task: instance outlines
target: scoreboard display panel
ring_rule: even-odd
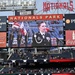
[[[74,25],[75,25],[74,22],[75,24],[74,14],[65,14],[63,17],[63,14],[45,14],[41,15],[33,15],[17,16],[8,16],[8,19],[7,16],[0,16],[0,33],[4,32],[6,34],[5,38],[6,36],[6,46],[2,46],[5,47],[61,47],[70,46],[74,46],[74,44],[70,44],[69,46],[69,44],[67,40],[68,40],[70,36],[69,37],[70,33],[69,35],[70,30],[71,32],[75,30]],[[44,36],[40,36],[36,35],[40,32],[39,25],[41,22],[43,26],[43,24],[45,24],[44,31],[44,32],[48,33],[45,36],[45,38],[42,37]],[[73,37],[73,35],[74,31],[72,34],[72,39]],[[70,39],[70,43],[72,42]],[[41,33],[39,34],[41,35]],[[43,22],[45,23],[42,23]]]

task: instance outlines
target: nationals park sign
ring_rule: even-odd
[[[66,9],[70,11],[73,11],[74,7],[73,9],[73,1],[71,0],[68,2],[51,2],[49,1],[43,2],[43,12],[45,12],[55,9]]]

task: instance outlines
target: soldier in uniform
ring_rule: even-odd
[[[25,47],[27,47],[28,35],[26,29],[20,29],[20,31],[22,35],[23,37],[24,35],[24,37],[25,41],[24,39],[25,43]]]
[[[21,30],[18,30],[17,37],[17,42],[19,48],[21,44],[22,35],[20,31]]]
[[[50,35],[47,31],[46,33],[46,23],[45,22],[41,22],[38,26],[39,30],[39,32],[35,34],[33,34],[32,42],[32,46],[35,47],[47,47],[51,46],[51,40]]]
[[[27,47],[28,36],[26,32],[26,35],[24,35],[25,39],[25,47]]]
[[[12,46],[14,35],[12,30],[9,35],[9,47],[13,47]]]

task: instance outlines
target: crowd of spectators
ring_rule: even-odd
[[[29,50],[31,49],[27,50],[24,50],[20,49],[22,50],[15,49],[11,56],[10,56],[9,60],[15,60],[19,59],[28,60],[33,59],[31,60],[38,59],[63,59],[70,58],[68,59],[73,58],[75,58],[75,50],[70,49],[66,50],[59,50],[62,52],[58,53],[50,54],[50,52],[48,51],[38,51],[36,54],[34,50]]]
[[[52,73],[50,74],[57,73],[75,73],[75,67],[71,68],[37,68],[33,69],[23,68],[9,67],[7,66],[3,68],[0,72],[0,74],[48,74]]]
[[[64,49],[59,51],[62,51],[58,54],[59,53],[54,54],[50,54],[48,50],[46,51],[37,51],[37,53],[33,50],[27,49],[29,50],[21,49],[20,50],[16,48],[17,49],[13,49],[13,51],[11,55],[8,60],[21,60],[19,59],[24,60],[31,60],[38,59],[36,60],[41,59],[60,59],[64,58],[62,59],[71,58],[69,59],[74,58],[75,58],[75,50],[71,49],[65,49],[67,50]],[[60,73],[75,73],[75,66],[69,67],[70,66],[66,67],[50,67],[44,68],[38,67],[40,68],[34,67],[36,68],[31,68],[21,67],[21,64],[17,64],[19,65],[15,64],[15,61],[14,63],[13,61],[14,64],[10,63],[12,64],[3,65],[5,66],[0,70],[0,74],[45,74]],[[31,64],[32,66],[36,64]],[[25,61],[24,64],[25,66]],[[61,63],[60,65],[62,65]],[[23,66],[23,63],[22,64]]]

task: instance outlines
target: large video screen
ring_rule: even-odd
[[[9,22],[8,29],[8,46],[11,47],[45,47],[60,46],[64,46],[64,29],[63,20],[63,16],[64,15],[60,14],[55,15],[57,14],[54,14],[50,15],[42,15],[26,16],[9,16],[8,19],[8,24]]]

